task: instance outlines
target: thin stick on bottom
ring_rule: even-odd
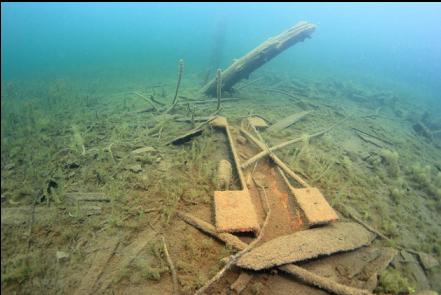
[[[166,245],[165,239],[162,235],[162,240],[164,251],[166,258],[172,277],[173,286],[173,290],[174,294],[179,294],[179,284],[177,276],[176,270],[170,256]]]

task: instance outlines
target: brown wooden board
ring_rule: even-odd
[[[356,223],[346,222],[336,222],[323,227],[301,231],[288,235],[282,236],[265,243],[245,254],[238,260],[237,265],[243,268],[259,270],[294,262],[306,260],[339,252],[351,250],[370,244],[376,236],[364,228],[364,227]]]
[[[312,187],[306,188],[293,188],[291,189],[298,204],[302,210],[310,226],[324,224],[335,221],[339,218],[333,208],[331,207],[325,198],[322,194],[319,189]]]

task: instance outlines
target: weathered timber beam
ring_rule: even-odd
[[[251,73],[270,60],[288,48],[299,42],[301,42],[310,37],[315,30],[315,25],[303,21],[298,23],[294,26],[276,36],[269,39],[257,47],[241,58],[237,60],[230,66],[222,72],[222,91],[229,90],[238,82],[244,78],[248,78]],[[206,95],[213,96],[216,94],[216,79],[213,79],[204,86],[200,91]]]

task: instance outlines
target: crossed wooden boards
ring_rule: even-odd
[[[219,116],[211,122],[211,125],[224,131],[227,137],[234,162],[241,186],[241,190],[214,191],[214,203],[216,228],[218,232],[258,232],[260,227],[255,209],[243,175],[238,155],[229,127],[226,117]],[[282,176],[288,188],[294,196],[298,205],[302,210],[307,221],[310,226],[328,223],[339,219],[336,213],[318,189],[310,186],[302,180],[303,188],[294,188],[285,176],[281,170]],[[282,163],[282,169],[289,175],[296,174],[291,171],[287,171],[288,167],[279,159],[273,154],[269,154],[272,159],[277,158],[276,164]],[[255,138],[252,138],[255,144],[261,148],[264,144]]]

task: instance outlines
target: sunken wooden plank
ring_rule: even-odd
[[[214,196],[215,212],[216,228],[218,232],[258,232],[260,228],[256,212],[247,189],[241,191],[215,191]]]
[[[290,187],[290,189],[294,195],[298,204],[301,208],[310,226],[325,224],[331,222],[336,221],[338,218],[337,214],[327,201],[320,191],[320,190],[314,187],[304,188],[299,188],[299,189]]]
[[[376,236],[357,223],[343,222],[338,222],[320,228],[316,228],[297,232],[289,235],[282,236],[265,243],[245,254],[237,261],[237,266],[249,269],[259,270],[294,262],[307,260],[309,259],[344,251],[352,250],[370,244]]]
[[[315,30],[315,25],[303,21],[298,23],[294,26],[274,37],[269,39],[236,61],[225,70],[222,73],[222,91],[229,90],[238,82],[244,78],[248,78],[251,73],[270,60],[288,48],[299,42],[301,42],[310,37]],[[201,89],[201,92],[207,95],[216,95],[216,79],[214,78]]]
[[[272,132],[273,133],[278,132],[301,120],[307,115],[311,112],[309,111],[301,111],[303,112],[296,113],[286,117],[279,121],[274,124],[267,129],[268,132]]]
[[[171,144],[176,145],[182,144],[187,142],[191,140],[194,137],[201,135],[203,131],[203,128],[199,127],[191,130],[188,132],[180,136],[175,138],[167,143],[167,145]]]

